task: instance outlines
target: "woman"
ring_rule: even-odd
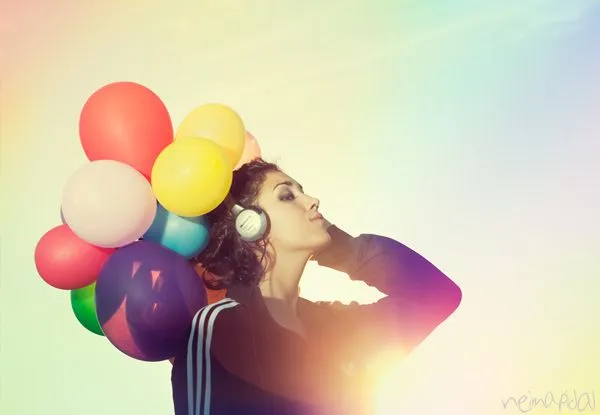
[[[227,288],[227,297],[205,307],[195,316],[188,342],[174,361],[172,373],[173,396],[176,415],[267,414],[288,415],[369,413],[362,404],[368,403],[365,372],[368,361],[386,348],[408,353],[456,309],[461,299],[461,290],[431,263],[404,245],[386,237],[367,234],[353,237],[326,221],[318,211],[319,201],[304,193],[302,187],[275,165],[259,159],[245,165],[235,172],[230,196],[236,205],[226,201],[209,214],[212,227],[210,244],[196,259],[213,278],[205,278],[207,285],[213,289]],[[321,265],[346,273],[354,280],[361,280],[388,295],[374,304],[348,306],[311,302],[299,297],[299,281],[309,259],[314,259]],[[244,233],[249,229],[236,229],[237,206],[262,208],[267,220],[263,236],[257,240]]]

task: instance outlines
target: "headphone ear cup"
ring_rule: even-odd
[[[236,215],[235,220],[235,227],[242,240],[253,242],[263,238],[268,229],[269,221],[265,212],[261,209],[257,207],[248,207],[250,208],[245,208]]]

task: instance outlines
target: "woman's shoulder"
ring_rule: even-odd
[[[249,310],[241,303],[229,297],[226,297],[218,301],[208,304],[200,309],[194,316],[189,330],[188,341],[196,342],[198,338],[215,343],[218,343],[225,339],[235,336],[241,331],[246,331],[251,317]]]
[[[169,359],[172,363],[181,357],[187,355],[190,344],[195,345],[201,339],[205,340],[210,337],[212,343],[219,343],[222,338],[228,337],[247,326],[246,322],[249,318],[249,314],[245,307],[238,302],[230,298],[226,297],[218,301],[205,305],[194,314],[188,333],[180,351],[175,358]]]
[[[218,321],[220,327],[224,324],[234,324],[238,321],[241,321],[249,318],[249,313],[246,307],[239,302],[229,297],[224,297],[221,300],[208,304],[197,311],[192,322],[192,331],[196,326],[211,328],[215,326]]]

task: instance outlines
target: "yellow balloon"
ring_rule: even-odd
[[[180,125],[175,135],[175,139],[196,137],[201,137],[213,141],[223,148],[230,162],[232,170],[234,166],[236,166],[242,155],[245,143],[245,126],[240,116],[232,109],[224,105],[215,103],[202,105],[196,108],[186,116]]]
[[[177,215],[185,217],[194,217],[206,214],[218,206],[225,198],[230,189],[232,181],[232,171],[229,160],[222,148],[211,140],[200,138],[182,138],[166,146],[156,159],[152,169],[151,177],[152,187],[155,195],[160,204],[167,210]]]

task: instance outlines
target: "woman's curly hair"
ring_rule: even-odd
[[[241,283],[246,285],[257,284],[264,275],[264,268],[256,254],[262,250],[263,257],[266,252],[266,246],[264,242],[251,242],[243,241],[239,236],[235,228],[233,212],[224,202],[205,216],[210,224],[210,238],[208,246],[192,260],[197,263],[210,275],[203,274],[204,283],[208,288],[217,290],[226,288],[234,283]],[[238,205],[249,207],[255,204],[258,195],[268,173],[282,171],[277,165],[259,158],[241,166],[238,170],[234,171],[232,183],[229,193]]]

